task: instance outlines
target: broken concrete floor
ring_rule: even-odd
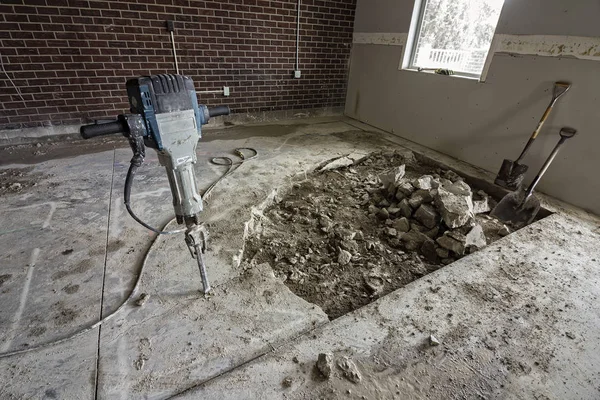
[[[482,190],[475,190],[453,171],[444,169],[407,149],[373,152],[367,156],[338,158],[308,174],[299,176],[288,188],[282,187],[250,227],[244,255],[245,264],[268,263],[283,282],[298,296],[321,307],[331,319],[335,319],[419,278],[510,233],[506,225],[486,215],[495,201]]]
[[[210,276],[216,287],[215,297],[205,299],[199,295],[200,278],[181,237],[160,238],[150,251],[138,295],[150,295],[142,306],[130,304],[105,325],[71,341],[45,349],[0,360],[0,398],[124,398],[232,398],[531,398],[592,399],[600,397],[600,307],[598,303],[599,221],[594,217],[545,198],[545,206],[558,212],[330,323],[319,308],[292,294],[265,263],[246,270],[240,264],[247,227],[257,209],[276,189],[334,156],[406,146],[480,178],[487,177],[482,172],[405,141],[345,119],[317,119],[300,124],[237,127],[206,133],[199,146],[198,177],[205,188],[225,170],[208,162],[210,157],[227,154],[237,147],[255,147],[260,153],[259,159],[250,161],[222,182],[210,196],[205,214],[212,234],[207,262]],[[43,161],[29,166],[10,164],[0,170],[23,168],[19,181],[37,183],[2,194],[0,338],[3,351],[40,344],[67,335],[115,309],[128,294],[153,237],[128,217],[122,205],[122,184],[131,153],[128,148]],[[146,220],[158,227],[170,220],[172,211],[166,178],[151,151],[134,185],[133,208]],[[335,362],[330,379],[324,379],[313,369],[319,353],[331,352]],[[357,384],[347,380],[337,363],[347,367],[344,355],[356,364],[362,378]],[[441,342],[438,346],[429,346],[431,333]]]

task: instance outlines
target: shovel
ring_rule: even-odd
[[[525,156],[541,130],[553,107],[560,97],[569,90],[571,84],[564,82],[556,82],[554,85],[552,100],[543,115],[534,131],[517,160],[513,161],[505,159],[495,180],[495,184],[511,190],[515,190],[521,185],[529,166],[519,163]]]
[[[516,191],[507,194],[497,205],[492,211],[490,215],[505,223],[512,225],[515,229],[519,229],[529,224],[533,221],[540,209],[540,202],[533,194],[534,189],[558,153],[560,148],[566,140],[573,137],[578,132],[574,129],[565,127],[560,130],[560,139],[539,172],[525,192],[520,188]]]

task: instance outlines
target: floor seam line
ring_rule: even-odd
[[[113,150],[112,171],[109,195],[108,213],[107,217],[104,262],[101,293],[100,310],[99,317],[101,321],[103,315],[104,295],[106,279],[106,274],[108,254],[109,237],[110,233],[109,229],[112,206],[113,189],[115,172],[116,150]],[[94,400],[98,400],[98,389],[100,358],[101,333],[102,327],[101,324],[98,328],[97,350],[96,359],[95,383]]]
[[[172,400],[196,390],[210,382],[222,377],[244,367],[249,364],[267,355],[274,353],[304,336],[306,336],[327,325],[334,321],[324,321],[324,323],[310,328],[304,331],[299,332],[291,338],[275,342],[276,343],[267,342],[267,346],[268,350],[263,351],[247,360],[240,363],[212,377],[208,378],[203,381],[186,388],[179,392],[171,395],[164,400]]]

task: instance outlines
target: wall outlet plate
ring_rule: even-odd
[[[295,70],[294,73],[294,78],[297,79],[301,78],[301,71],[299,70]]]
[[[228,96],[230,96],[230,88],[225,86],[224,88],[223,86],[223,95],[227,97]]]

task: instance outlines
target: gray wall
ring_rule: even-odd
[[[355,32],[408,32],[411,21],[413,6],[413,0],[358,0],[356,7],[354,29]]]
[[[585,36],[596,37],[600,36],[600,24],[598,20],[600,16],[600,1],[596,0],[505,0],[503,11],[497,29],[497,33],[514,34],[534,34],[557,35]]]
[[[496,173],[504,157],[515,160],[550,100],[553,82],[559,80],[572,81],[572,89],[561,99],[525,161],[530,167],[529,180],[533,177],[558,139],[560,126],[574,126],[580,134],[566,144],[540,184],[539,190],[568,202],[600,214],[600,179],[596,176],[600,169],[600,157],[596,156],[600,147],[600,101],[600,62],[567,58],[498,54],[494,56],[486,82],[480,83],[475,80],[398,70],[403,47],[371,44],[353,44],[346,108],[347,115]],[[556,0],[507,0],[500,19],[503,34],[537,34],[600,35],[600,26],[594,22],[600,13],[598,0],[577,1],[575,6]],[[371,32],[378,23],[389,28],[388,32],[407,32],[412,12],[412,1],[358,0],[355,32]],[[394,21],[402,22],[392,30]],[[565,23],[557,22],[566,15]],[[551,25],[545,21],[557,21]]]

